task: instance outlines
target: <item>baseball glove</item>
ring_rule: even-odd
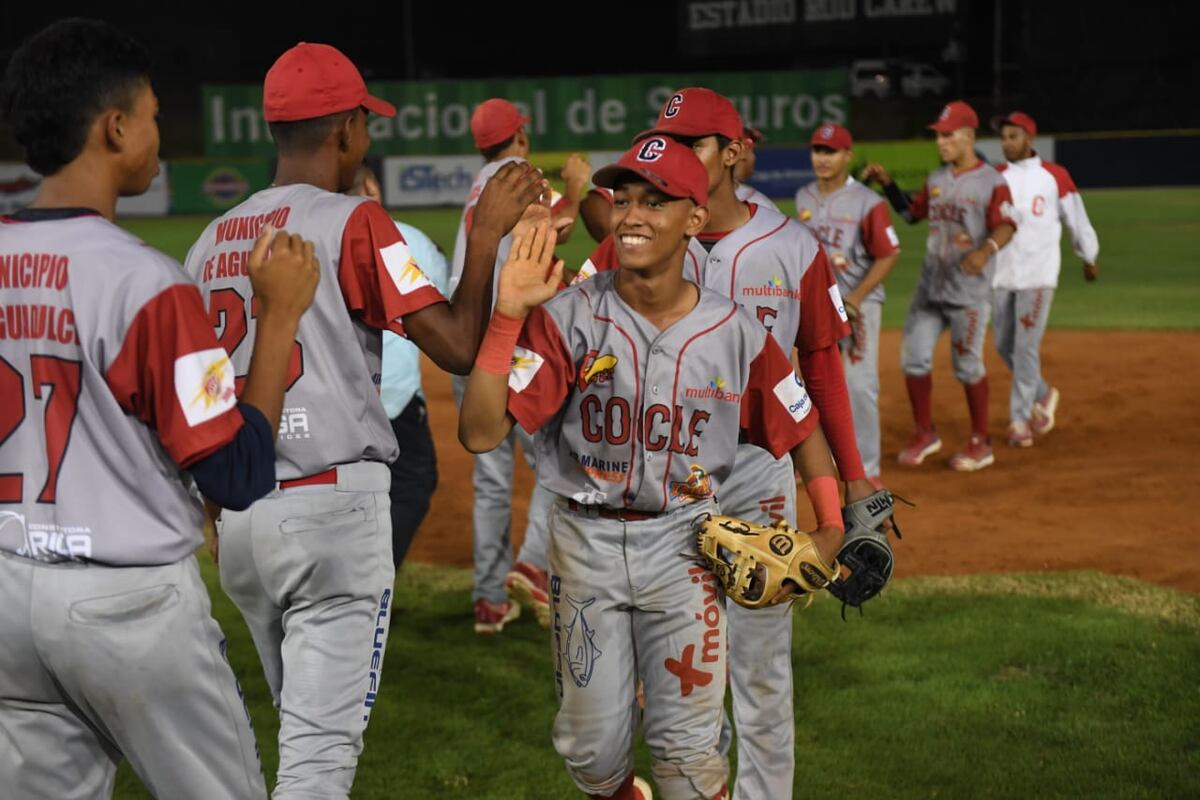
[[[697,542],[700,558],[716,576],[730,599],[747,608],[759,608],[769,605],[787,581],[795,583],[797,595],[816,592],[829,586],[839,573],[838,564],[828,565],[824,563],[810,535],[786,525],[768,526],[733,517],[705,515],[697,519]]]
[[[831,593],[843,602],[843,616],[847,605],[861,609],[862,604],[878,595],[889,581],[893,571],[894,560],[886,525],[889,519],[898,538],[902,535],[893,517],[895,497],[886,490],[880,490],[869,496],[849,504],[842,510],[846,536],[836,559],[849,570],[849,575],[841,574],[828,588]]]

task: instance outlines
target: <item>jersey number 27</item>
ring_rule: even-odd
[[[248,310],[245,298],[234,288],[227,287],[211,291],[209,312],[210,321],[215,330],[221,329],[218,341],[232,359],[236,350],[242,343],[248,333],[248,318],[256,318],[257,310],[257,299],[251,296]],[[291,389],[304,373],[303,348],[300,342],[294,341],[290,357],[287,390]],[[235,375],[235,391],[240,395],[246,379],[246,375]]]
[[[30,366],[34,399],[45,399],[44,426],[48,473],[44,484],[37,497],[37,503],[55,503],[57,482],[75,418],[81,385],[81,365],[79,361],[44,355],[30,355]],[[0,397],[19,399],[19,403],[7,404],[0,410],[0,447],[4,444],[26,418],[24,375],[5,359],[0,356]],[[24,475],[20,473],[0,474],[0,503],[21,503],[23,499]]]

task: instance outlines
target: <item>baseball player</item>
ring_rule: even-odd
[[[852,414],[837,343],[850,333],[836,281],[818,240],[805,226],[773,210],[738,200],[731,175],[741,156],[743,122],[730,101],[710,89],[694,87],[677,91],[665,104],[653,129],[640,135],[663,134],[692,147],[709,174],[709,218],[704,231],[692,239],[685,255],[685,274],[699,284],[733,298],[753,314],[787,354],[795,348],[805,383],[820,414],[821,426],[845,484],[848,502],[868,496],[876,490],[868,480],[857,449]],[[738,733],[738,776],[734,794],[738,798],[790,798],[794,765],[790,606],[750,612],[731,605],[730,672],[734,717]],[[736,467],[718,496],[724,513],[763,523],[795,520],[795,480],[792,462],[747,443],[738,449]],[[836,485],[821,483],[804,487],[815,505],[838,502]],[[591,257],[593,271],[609,270],[616,248],[612,238],[598,247]]]
[[[238,401],[230,362],[214,336],[199,294],[176,263],[113,224],[117,197],[143,193],[158,170],[157,100],[149,82],[149,55],[141,45],[105,23],[70,19],[41,30],[13,53],[7,68],[1,107],[30,167],[45,177],[31,207],[0,219],[0,431],[0,785],[5,798],[94,798],[111,796],[117,765],[124,757],[154,796],[200,800],[267,797],[252,727],[192,552],[203,542],[201,504],[189,489],[192,478],[206,496],[239,509],[275,488],[273,441],[287,380],[285,365],[301,315],[312,300],[320,274],[309,242],[268,230],[246,244],[245,268],[260,302],[260,332]]]
[[[421,384],[419,349],[408,339],[389,331],[383,331],[383,347],[380,395],[394,434],[401,448],[400,454],[391,464],[391,485],[389,493],[391,510],[394,567],[399,570],[419,526],[427,514],[438,480],[436,453]],[[440,248],[424,233],[413,226],[397,221],[395,225],[422,271],[440,293],[448,294],[448,264]],[[366,197],[382,205],[382,190],[373,171],[364,165],[359,170],[350,193]]]
[[[725,296],[692,283],[684,256],[707,222],[709,173],[686,146],[652,133],[592,180],[615,190],[613,225],[620,268],[579,284],[546,303],[561,273],[561,264],[549,272],[553,239],[543,222],[536,236],[521,238],[502,273],[497,306],[464,395],[459,438],[473,452],[493,447],[518,423],[537,435],[538,480],[557,496],[550,520],[550,568],[559,709],[553,739],[576,785],[591,797],[636,798],[630,745],[638,714],[634,698],[637,677],[644,681],[644,730],[658,787],[665,799],[726,797],[728,764],[719,747],[725,676],[725,618],[713,575],[682,554],[696,550],[692,520],[713,510],[739,454],[739,435],[780,458],[790,451],[809,484],[836,487],[829,451],[817,425],[817,413],[784,352],[753,314]],[[833,557],[843,536],[836,488],[819,496],[817,537],[823,557]]]
[[[519,616],[522,604],[533,609],[542,627],[549,627],[548,579],[546,572],[546,520],[551,501],[550,493],[536,485],[530,499],[524,541],[514,564],[511,540],[511,503],[516,441],[532,468],[533,441],[518,430],[494,451],[475,456],[473,469],[474,503],[473,511],[474,623],[476,634],[489,635],[501,632],[504,626]],[[477,198],[492,177],[507,163],[527,164],[531,145],[525,127],[531,120],[506,99],[492,98],[480,104],[472,113],[471,128],[475,143],[485,161],[468,195],[457,233],[450,282],[452,292],[462,275],[466,239],[473,225]],[[562,171],[566,180],[566,196],[552,202],[551,213],[564,237],[570,233],[590,170],[585,159],[573,154]],[[497,277],[511,244],[511,237],[504,237],[496,257]],[[456,398],[461,401],[465,377],[452,380]]]
[[[734,165],[733,172],[735,191],[738,200],[779,211],[777,207],[768,197],[748,183],[749,179],[754,175],[755,169],[758,143],[766,139],[764,134],[756,128],[744,126],[741,138],[743,145],[741,159]]]
[[[1074,252],[1083,260],[1084,279],[1092,282],[1098,275],[1099,242],[1074,183],[1066,168],[1039,158],[1032,146],[1038,127],[1030,116],[1020,111],[993,120],[993,126],[1002,136],[1001,146],[1007,163],[998,166],[1010,190],[1019,227],[1010,245],[998,255],[993,280],[993,322],[996,348],[1013,374],[1009,405],[1010,422],[1007,435],[1010,446],[1032,447],[1034,434],[1047,434],[1054,426],[1060,391],[1047,384],[1040,372],[1040,350],[1061,265],[1060,240],[1064,221],[1071,235]]]
[[[797,217],[820,239],[830,259],[850,322],[852,335],[841,342],[843,364],[850,396],[858,448],[869,480],[878,482],[881,472],[878,353],[885,280],[899,258],[899,242],[883,199],[848,174],[853,155],[853,140],[849,129],[831,122],[816,129],[811,138],[811,161],[817,180],[798,189],[795,200]]]
[[[930,225],[922,271],[910,305],[903,334],[902,363],[915,421],[915,432],[897,460],[904,466],[916,466],[943,446],[932,421],[932,355],[943,330],[950,328],[952,361],[956,378],[964,385],[970,414],[972,434],[965,446],[950,459],[949,466],[956,471],[977,471],[995,463],[988,427],[988,385],[982,353],[991,306],[991,285],[995,255],[1010,242],[1016,227],[1009,188],[999,173],[978,158],[974,147],[978,116],[963,100],[946,105],[930,128],[936,132],[939,155],[944,165],[930,174],[916,197],[909,197],[896,186],[884,166],[869,163],[863,172],[863,181],[879,180],[893,208],[911,223],[928,218]]]
[[[449,304],[419,268],[389,215],[375,202],[347,195],[368,146],[367,113],[395,114],[393,106],[370,95],[356,67],[329,45],[302,43],[284,53],[265,75],[263,110],[278,152],[274,185],[257,193],[210,224],[188,254],[186,269],[197,280],[236,374],[241,374],[256,337],[256,300],[240,266],[250,233],[267,221],[310,236],[326,274],[309,313],[302,319],[291,355],[288,390],[275,454],[279,488],[244,512],[225,509],[217,523],[222,543],[221,585],[239,607],[254,638],[280,717],[278,778],[273,797],[347,798],[381,674],[393,580],[388,465],[399,451],[378,393],[383,329],[408,336],[444,370],[468,370],[490,307],[491,274],[499,241],[545,186],[533,170],[516,165],[500,172],[480,199],[462,278]]]

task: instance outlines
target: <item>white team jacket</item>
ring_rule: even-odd
[[[993,286],[1000,289],[1014,290],[1053,287],[1057,286],[1061,263],[1060,241],[1063,221],[1071,233],[1073,250],[1086,263],[1094,262],[1099,252],[1098,238],[1089,220],[1081,198],[1067,170],[1059,165],[1044,161],[1035,154],[1030,158],[997,166],[1010,187],[1018,227],[1012,241],[997,254]]]

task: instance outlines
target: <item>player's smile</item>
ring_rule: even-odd
[[[688,204],[665,195],[646,182],[629,182],[615,188],[612,216],[615,243],[619,261],[623,267],[642,268],[666,261],[683,240],[683,230],[689,210]]]

